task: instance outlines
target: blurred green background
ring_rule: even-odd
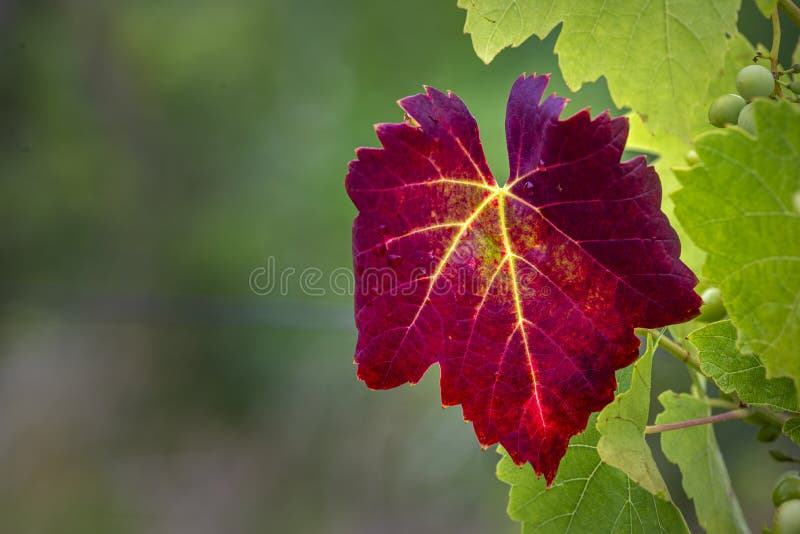
[[[394,101],[427,85],[457,91],[477,117],[490,164],[501,180],[507,175],[503,130],[505,100],[512,80],[523,71],[555,73],[549,89],[567,95],[552,52],[554,36],[505,52],[488,68],[478,60],[462,30],[465,13],[448,2],[212,0],[0,0],[0,385],[0,533],[225,533],[517,532],[505,513],[507,488],[494,478],[495,452],[482,452],[458,409],[441,410],[435,367],[418,387],[371,393],[356,379],[352,359],[355,338],[350,297],[332,292],[328,276],[350,266],[350,225],[355,212],[344,191],[343,178],[356,146],[377,144],[370,124],[403,119]],[[752,427],[731,422],[717,431],[744,508],[754,530],[770,517],[769,490],[782,467],[770,462]],[[250,277],[269,266],[273,257],[276,270],[296,269],[285,287],[260,296],[250,289]],[[680,366],[663,355],[656,362],[656,388],[686,388],[687,380]],[[572,96],[568,111],[611,107],[602,81]],[[298,274],[309,266],[321,270],[323,296],[303,292]],[[747,4],[749,35],[768,41],[769,25]],[[694,522],[674,474],[668,466],[672,491]]]

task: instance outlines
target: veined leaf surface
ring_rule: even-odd
[[[601,114],[592,120],[587,109],[565,120],[558,119],[566,102],[553,94],[542,100],[549,76],[521,76],[513,86],[507,107],[506,130],[511,174],[504,186],[498,185],[485,160],[476,123],[459,97],[432,89],[399,101],[408,118],[401,124],[380,124],[375,128],[384,148],[360,148],[349,168],[345,186],[359,213],[353,225],[353,248],[356,277],[356,322],[359,332],[355,358],[359,377],[371,388],[384,389],[417,382],[433,363],[440,364],[442,401],[445,406],[460,404],[483,446],[500,442],[517,464],[528,462],[551,482],[571,436],[583,430],[590,414],[612,401],[615,384],[614,372],[635,360],[639,346],[633,327],[658,327],[687,320],[697,314],[700,301],[693,289],[697,279],[679,259],[680,243],[662,211],[660,179],[643,157],[620,163],[628,129],[627,119]]]

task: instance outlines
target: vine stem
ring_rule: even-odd
[[[649,334],[654,336],[658,341],[658,345],[666,351],[693,368],[699,372],[701,368],[701,362],[696,356],[676,342],[653,329],[638,328],[634,331],[640,335],[645,335]]]
[[[778,414],[765,407],[753,407],[741,402],[733,402],[721,399],[704,398],[706,404],[711,407],[723,408],[731,410],[723,413],[703,418],[681,422],[662,425],[652,425],[646,427],[645,434],[651,434],[675,429],[736,419],[741,419],[753,413],[758,413],[770,420],[777,426],[782,426],[789,416],[783,414]],[[698,357],[675,341],[667,337],[655,329],[636,328],[635,333],[642,336],[651,335],[656,339],[659,346],[695,371],[690,373],[695,380],[699,373],[702,377],[701,363]]]
[[[776,7],[773,12],[771,17],[773,34],[772,45],[770,52],[770,60],[773,74],[776,74],[779,57],[779,53],[781,36],[781,31],[778,8]]]
[[[737,403],[722,399],[712,398],[705,398],[704,400],[707,405],[713,408],[715,407],[730,410],[734,410],[746,407],[748,406],[741,403]]]
[[[757,414],[768,420],[774,425],[780,427],[791,417],[783,413],[777,413],[767,407],[759,406],[753,406],[743,402],[735,402],[723,399],[713,398],[704,398],[705,403],[710,407],[715,408],[720,408],[728,410],[749,409],[751,414]]]
[[[782,97],[782,89],[778,81],[778,73],[779,53],[781,37],[781,31],[778,6],[776,6],[771,16],[773,33],[772,46],[770,50],[770,63],[772,75],[775,80],[774,85],[774,91],[777,96]]]
[[[645,427],[644,435],[652,434],[706,424],[711,424],[724,421],[744,418],[752,413],[749,409],[743,408],[706,417],[672,423],[657,425],[649,425]]]
[[[778,5],[795,25],[800,27],[800,8],[791,0],[779,0]]]

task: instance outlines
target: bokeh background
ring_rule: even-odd
[[[0,0],[0,417],[0,532],[7,533],[393,533],[408,532],[511,533],[519,528],[505,516],[507,488],[494,478],[495,451],[482,452],[458,409],[440,409],[436,367],[417,387],[371,393],[356,379],[352,359],[355,338],[350,297],[333,291],[328,277],[350,266],[350,225],[355,212],[342,187],[347,164],[356,146],[377,144],[370,124],[403,118],[394,101],[427,85],[457,91],[477,117],[490,164],[499,178],[507,175],[503,134],[505,98],[513,79],[523,71],[554,72],[551,89],[567,95],[552,52],[555,34],[503,53],[489,68],[478,60],[462,30],[465,15],[452,1],[204,0]],[[769,493],[781,466],[770,461],[753,428],[740,422],[719,426],[718,435],[746,514],[755,530],[772,515]],[[596,112],[612,105],[602,80],[571,96],[568,113],[590,105]],[[656,389],[688,387],[682,366],[660,354],[655,367]],[[277,271],[295,269],[284,288],[252,292],[251,275],[272,267]],[[753,39],[769,41],[769,26],[746,0],[743,30]],[[319,296],[303,290],[298,274],[306,268],[320,269]],[[665,464],[672,492],[695,524],[673,469]]]

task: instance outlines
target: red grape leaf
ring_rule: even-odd
[[[633,327],[657,327],[685,321],[699,313],[695,275],[679,260],[680,242],[660,208],[661,188],[657,174],[642,156],[620,163],[628,131],[628,120],[603,113],[593,120],[586,109],[563,121],[558,119],[567,100],[552,95],[540,101],[550,76],[522,76],[514,83],[507,106],[506,129],[511,173],[505,187],[499,187],[486,163],[475,120],[458,96],[431,88],[398,102],[408,115],[405,123],[376,125],[376,132],[384,148],[358,148],[346,179],[346,188],[359,213],[353,225],[353,250],[356,275],[357,374],[373,390],[417,382],[433,363],[440,363],[442,405],[462,405],[465,420],[473,422],[479,442],[485,446],[500,442],[517,464],[528,462],[551,483],[571,436],[583,430],[590,414],[611,402],[616,385],[614,371],[635,361],[639,343]]]

